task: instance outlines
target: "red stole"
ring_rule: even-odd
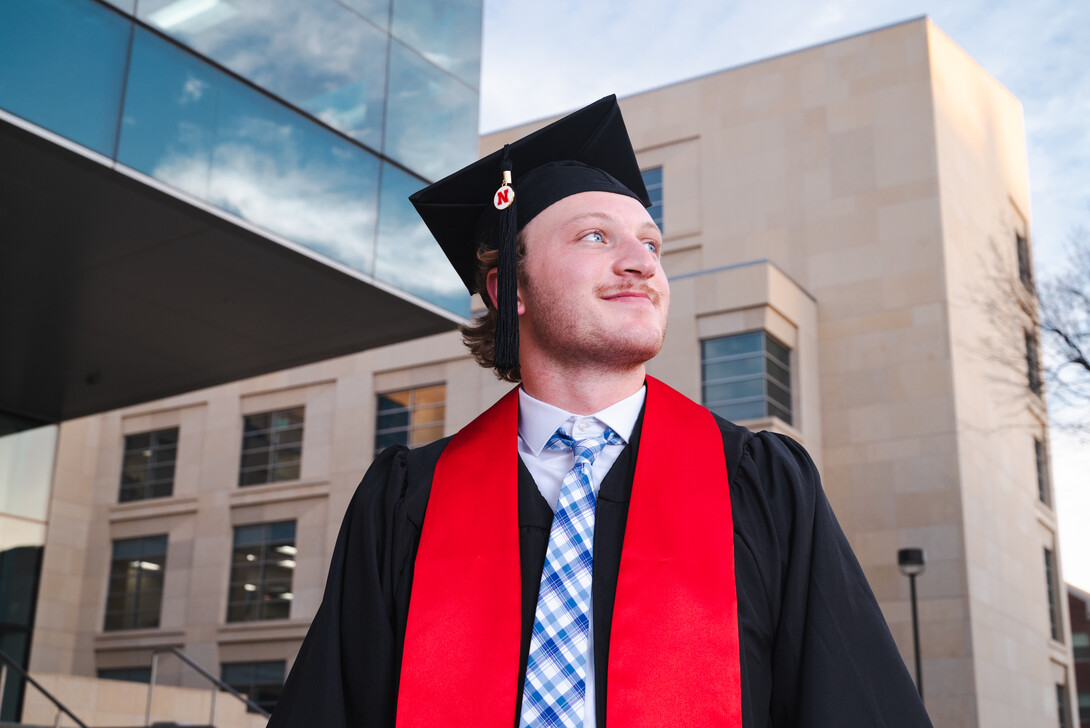
[[[649,376],[644,418],[621,557],[611,633],[608,669],[607,718],[613,726],[741,726],[740,671],[732,522],[721,434],[710,412]],[[521,634],[517,464],[518,395],[515,389],[452,438],[437,464],[415,564],[397,707],[397,726],[511,726],[515,719]]]

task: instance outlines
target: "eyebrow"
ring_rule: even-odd
[[[603,212],[589,212],[576,215],[568,219],[564,224],[565,226],[579,222],[590,218],[602,220],[608,222],[614,222],[615,218],[613,216]],[[662,234],[654,220],[648,220],[640,226],[640,231],[653,231]]]

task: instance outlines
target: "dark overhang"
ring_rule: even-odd
[[[458,320],[454,315],[286,245],[210,209],[196,205],[37,134],[0,119],[0,414],[41,422],[56,422],[452,329]]]

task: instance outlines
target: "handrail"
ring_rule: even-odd
[[[216,698],[220,690],[225,691],[242,702],[249,708],[266,718],[271,714],[232,687],[210,673],[176,646],[165,649],[153,650],[152,655],[152,669],[150,678],[145,725],[150,727],[151,721],[152,698],[157,670],[158,656],[161,654],[172,653],[210,682],[213,686],[211,705],[210,726],[215,724]]]
[[[87,728],[89,727],[78,718],[63,704],[33,678],[20,666],[16,660],[8,655],[2,650],[0,650],[0,660],[7,664],[0,666],[0,673],[6,674],[6,668],[8,664],[15,669],[25,680],[37,689],[57,707],[58,711],[54,725],[59,725],[59,721],[61,712],[67,714],[81,728]],[[0,699],[2,699],[2,693],[0,693]]]

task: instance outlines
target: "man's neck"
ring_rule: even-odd
[[[569,372],[552,369],[548,371],[537,371],[522,367],[522,387],[530,396],[574,414],[587,415],[596,413],[634,394],[645,384],[645,367],[641,365],[633,369],[621,372],[613,371],[589,371]]]

